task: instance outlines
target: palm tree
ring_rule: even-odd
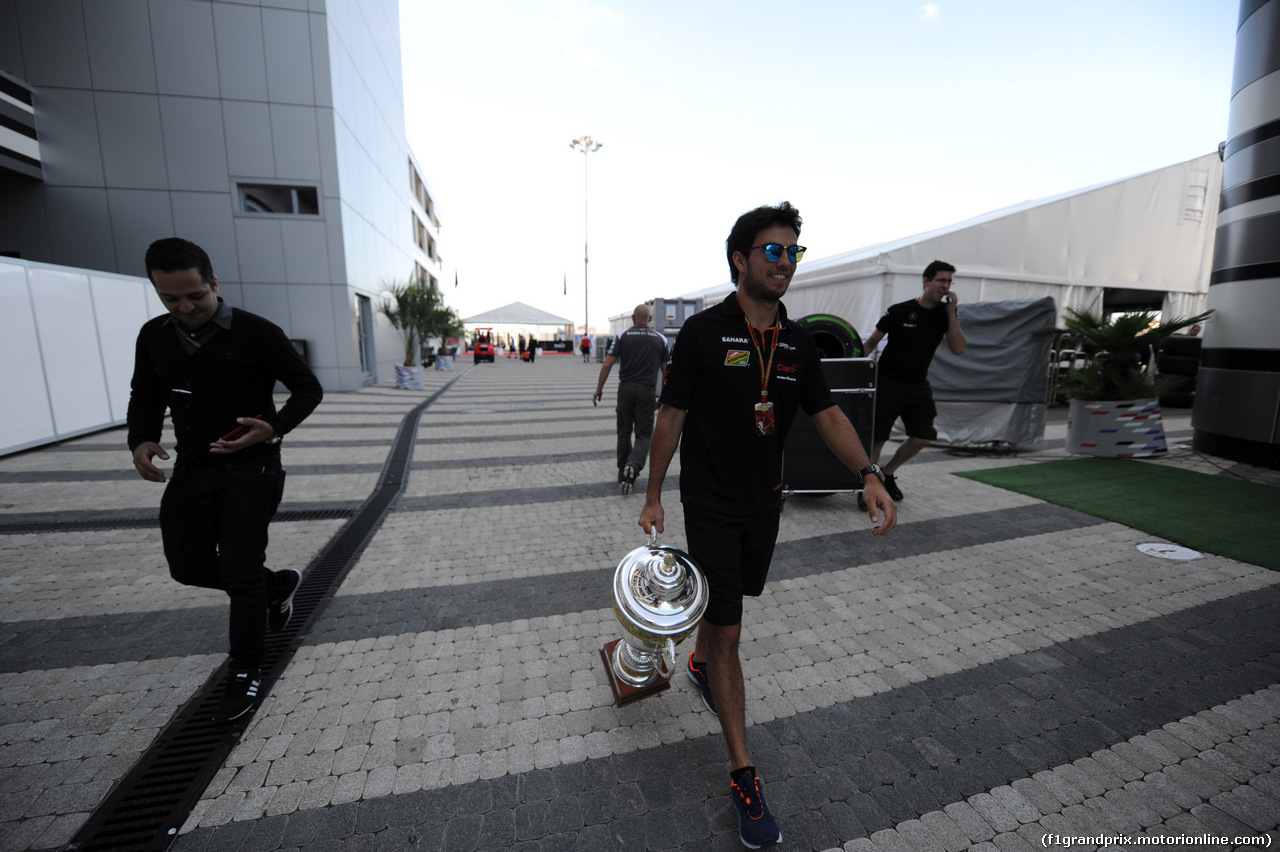
[[[1181,376],[1158,377],[1142,366],[1142,356],[1164,339],[1182,329],[1202,322],[1212,314],[1212,310],[1189,317],[1157,322],[1155,312],[1116,314],[1104,319],[1085,312],[1069,309],[1063,323],[1066,328],[1042,327],[1034,331],[1039,334],[1064,334],[1085,342],[1096,353],[1091,363],[1070,373],[1059,381],[1059,389],[1067,396],[1083,400],[1119,400],[1155,398],[1174,389],[1182,380]]]
[[[429,287],[419,278],[408,281],[389,284],[386,288],[388,295],[378,308],[401,336],[405,349],[404,367],[416,366],[421,341],[424,337],[422,329],[428,320],[433,302],[432,294],[436,292]]]

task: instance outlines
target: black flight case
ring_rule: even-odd
[[[811,418],[801,408],[797,413],[788,436],[783,456],[783,499],[795,494],[826,495],[839,492],[856,492],[861,496],[862,488],[860,478],[845,466],[826,445]],[[840,408],[851,421],[869,457],[872,453],[877,362],[874,358],[859,357],[855,358],[825,358],[820,362],[823,374]]]

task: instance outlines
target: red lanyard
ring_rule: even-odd
[[[756,340],[757,331],[744,314],[744,321],[747,325],[753,346],[757,352],[761,369],[761,403],[766,403],[768,396],[768,383],[781,329],[779,325],[773,325],[768,329],[759,332],[759,344]],[[772,343],[769,349],[769,356],[766,364],[763,350],[765,343],[765,336],[767,331],[773,331]]]

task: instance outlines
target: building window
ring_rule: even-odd
[[[409,161],[409,176],[411,193],[435,227],[439,228],[439,222],[434,209],[433,201],[421,176],[412,160]]]
[[[256,213],[301,215],[319,215],[318,189],[313,186],[296,186],[265,184],[237,184],[237,191],[241,212]]]

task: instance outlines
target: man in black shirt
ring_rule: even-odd
[[[280,463],[280,439],[310,414],[323,398],[321,386],[279,327],[256,315],[228,306],[217,295],[217,281],[206,253],[199,246],[176,237],[154,241],[145,255],[146,272],[169,315],[145,322],[138,336],[128,414],[128,443],[137,472],[147,481],[166,482],[166,474],[152,460],[170,458],[160,444],[165,410],[171,411],[178,457],[160,504],[160,523],[165,555],[173,578],[183,584],[221,590],[230,598],[228,684],[214,717],[221,722],[236,719],[251,710],[258,697],[267,630],[281,631],[291,617],[293,596],[302,578],[298,570],[271,571],[265,567],[268,524],[282,498],[285,474]],[[277,412],[272,394],[278,380],[291,391],[285,406]]]
[[[687,671],[711,711],[718,714],[729,752],[731,791],[742,841],[753,849],[781,841],[781,834],[765,803],[745,741],[745,690],[739,652],[744,597],[762,594],[778,530],[781,505],[783,445],[797,409],[803,406],[838,459],[864,477],[866,502],[877,535],[887,534],[896,524],[896,512],[848,419],[836,404],[820,371],[818,350],[809,332],[789,319],[781,302],[805,248],[796,244],[802,222],[797,210],[785,201],[778,207],[760,207],[739,217],[726,243],[731,278],[737,289],[721,303],[690,318],[677,337],[663,388],[651,449],[651,469],[640,527],[663,532],[662,484],[678,444],[681,452],[680,488],[689,551],[707,578],[710,595]]]
[[[958,356],[964,352],[966,339],[958,320],[958,298],[950,291],[956,267],[936,259],[923,272],[923,293],[916,299],[893,305],[879,321],[874,332],[866,339],[865,350],[870,353],[887,334],[888,342],[879,360],[873,435],[873,459],[877,462],[895,421],[901,417],[907,436],[883,470],[887,490],[895,501],[903,500],[903,494],[896,482],[896,471],[938,436],[934,424],[936,410],[927,374],[940,341],[945,337],[950,350]]]
[[[601,400],[604,385],[615,362],[621,361],[617,408],[617,459],[619,487],[622,494],[629,494],[648,454],[652,434],[655,404],[655,388],[659,371],[667,361],[666,337],[646,326],[653,316],[647,305],[639,304],[632,312],[633,327],[621,333],[611,345],[600,372],[596,390],[592,398],[593,406]],[[632,443],[633,429],[635,434],[634,447]]]

